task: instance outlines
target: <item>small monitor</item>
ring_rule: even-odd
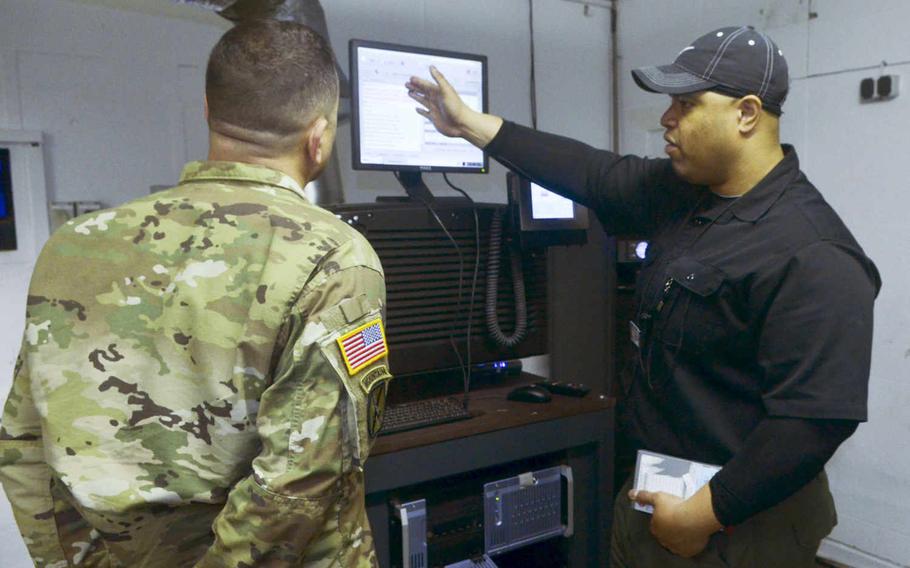
[[[353,169],[358,170],[389,170],[403,172],[440,172],[487,173],[490,161],[484,152],[461,138],[450,138],[439,133],[431,122],[415,111],[421,105],[409,97],[405,84],[412,75],[432,80],[429,70],[431,64],[442,72],[468,106],[477,111],[486,112],[488,108],[487,61],[486,56],[360,40],[350,40],[350,63],[352,94],[352,139]]]
[[[575,205],[573,201],[557,194],[531,181],[530,186],[530,195],[531,219],[535,221],[556,220],[571,220],[575,218]]]
[[[509,187],[509,199],[516,209],[522,242],[534,246],[541,246],[579,244],[586,242],[586,232],[589,226],[588,212],[586,208],[523,176],[510,172],[507,179]]]

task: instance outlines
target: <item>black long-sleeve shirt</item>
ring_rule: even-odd
[[[879,273],[842,222],[800,170],[795,150],[785,145],[785,158],[747,194],[735,199],[722,198],[677,177],[669,160],[616,155],[560,136],[542,133],[507,122],[486,149],[497,160],[537,182],[594,210],[609,233],[642,236],[650,241],[636,293],[636,321],[640,356],[635,378],[619,409],[620,444],[617,467],[633,463],[638,448],[724,466],[711,482],[714,511],[722,524],[735,524],[779,502],[817,475],[842,441],[865,419],[872,335],[872,305],[880,286]]]

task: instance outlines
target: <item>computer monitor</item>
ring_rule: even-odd
[[[398,178],[406,188],[409,181],[419,182],[420,172],[486,173],[489,169],[489,158],[483,151],[463,139],[446,137],[438,132],[431,122],[415,111],[421,105],[409,97],[405,84],[414,75],[432,80],[429,70],[431,65],[440,70],[470,108],[483,112],[488,110],[487,60],[486,56],[362,40],[351,40],[349,45],[352,94],[352,156],[354,170],[385,170],[399,172]]]
[[[16,237],[16,229],[14,212],[13,193],[11,169],[11,159],[10,150],[6,148],[0,148],[0,250],[16,250],[17,246]]]
[[[10,178],[10,154],[8,149],[4,148],[0,148],[0,220],[6,219],[12,215],[12,196]]]

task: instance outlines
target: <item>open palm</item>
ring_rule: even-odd
[[[413,77],[406,83],[411,98],[421,104],[425,108],[416,108],[417,112],[431,121],[439,132],[450,137],[458,137],[463,135],[463,116],[470,110],[441,72],[434,67],[429,68],[434,81]]]

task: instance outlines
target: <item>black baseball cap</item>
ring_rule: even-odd
[[[788,67],[781,50],[767,35],[750,26],[720,28],[702,36],[679,52],[674,62],[668,65],[638,68],[631,71],[637,85],[647,91],[672,95],[707,90],[715,91],[729,96],[740,97],[752,94],[760,98],[765,109],[780,116],[789,85]]]

